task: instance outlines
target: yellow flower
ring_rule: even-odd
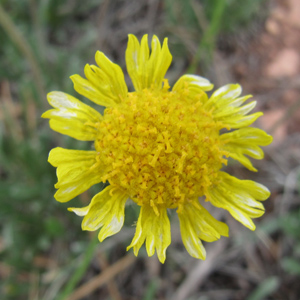
[[[260,201],[268,198],[269,192],[267,188],[253,181],[238,179],[222,171],[222,166],[227,164],[228,157],[235,159],[252,171],[256,171],[247,156],[257,159],[262,159],[264,154],[260,147],[270,144],[273,138],[260,129],[249,127],[262,113],[247,114],[255,107],[256,102],[244,103],[250,96],[240,97],[241,87],[237,84],[229,84],[217,90],[209,98],[206,92],[212,89],[213,85],[205,78],[195,75],[183,75],[171,89],[165,76],[172,59],[165,39],[162,46],[156,35],[152,38],[150,55],[147,35],[144,35],[140,43],[134,35],[130,35],[126,52],[126,63],[135,91],[129,93],[121,68],[109,60],[103,53],[98,51],[95,58],[98,66],[86,65],[84,69],[86,79],[78,75],[71,76],[76,91],[97,104],[106,107],[103,115],[70,95],[56,91],[48,94],[48,101],[54,108],[44,113],[42,117],[50,119],[50,128],[79,140],[94,142],[94,150],[88,151],[54,148],[49,155],[49,162],[57,168],[56,201],[67,202],[99,182],[109,182],[109,186],[95,196],[87,207],[68,209],[83,217],[82,229],[93,231],[101,228],[98,239],[102,241],[107,237],[119,232],[124,222],[124,210],[127,199],[131,199],[141,208],[134,237],[128,249],[132,247],[136,256],[144,241],[149,256],[153,255],[156,249],[159,260],[163,263],[166,257],[166,249],[171,244],[170,224],[167,209],[176,209],[179,219],[183,243],[191,256],[202,259],[207,255],[201,241],[211,242],[229,234],[227,225],[215,219],[199,202],[199,197],[205,196],[212,205],[228,210],[233,217],[252,230],[256,229],[252,219],[259,217],[264,213],[264,208]]]

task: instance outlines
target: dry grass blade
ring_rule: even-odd
[[[84,284],[72,293],[68,299],[69,300],[78,300],[82,298],[87,296],[100,287],[108,282],[115,276],[127,268],[132,264],[133,264],[136,259],[133,255],[132,256],[131,254],[124,257],[95,277],[93,278],[88,282]]]
[[[111,280],[107,282],[108,291],[110,295],[110,298],[116,300],[122,300],[122,297],[118,290],[118,287],[114,279],[111,279]],[[97,256],[98,260],[100,265],[104,272],[107,268],[109,268],[110,267],[108,262],[105,257],[100,251]]]
[[[196,265],[193,270],[191,270],[186,278],[176,291],[171,299],[176,300],[184,300],[197,288],[198,288],[211,273],[217,265],[219,254],[222,253],[225,248],[226,244],[224,240],[222,239],[214,246],[207,249],[207,253],[208,253],[207,257],[205,261],[199,261]]]

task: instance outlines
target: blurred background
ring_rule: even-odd
[[[300,202],[299,198],[300,144],[300,0],[144,0],[89,0],[0,0],[0,295],[0,299],[61,300],[92,299],[115,300],[231,300],[300,299]],[[167,75],[172,85],[183,73],[194,73],[209,78],[217,88],[225,84],[238,82],[243,86],[244,94],[252,94],[258,102],[256,109],[265,112],[255,125],[274,135],[274,143],[265,149],[265,160],[253,163],[260,171],[254,175],[239,164],[230,163],[228,172],[240,178],[251,178],[266,185],[271,191],[271,198],[265,202],[266,214],[256,221],[257,231],[250,232],[225,212],[219,215],[230,225],[230,236],[213,243],[205,243],[208,255],[206,261],[199,261],[189,256],[182,245],[177,218],[172,218],[172,245],[168,248],[166,264],[161,265],[155,256],[149,259],[143,247],[138,258],[125,251],[134,234],[134,225],[138,215],[138,209],[127,206],[125,225],[121,232],[100,244],[94,234],[81,231],[81,218],[66,210],[69,204],[57,203],[54,198],[55,169],[47,162],[48,153],[53,147],[60,146],[73,149],[89,149],[90,143],[77,141],[49,130],[48,120],[41,119],[40,114],[50,108],[45,98],[48,91],[57,90],[69,93],[85,101],[73,89],[69,76],[76,73],[83,75],[85,63],[94,63],[94,52],[101,50],[125,70],[125,53],[128,32],[141,38],[144,33],[157,34],[161,40],[168,36],[173,62]],[[72,206],[84,206],[101,187],[97,185],[72,201]]]

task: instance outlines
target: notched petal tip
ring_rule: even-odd
[[[270,145],[273,141],[273,136],[269,135],[270,134],[265,133],[264,139],[265,141],[263,145],[262,143],[262,146],[266,146]]]
[[[69,77],[73,83],[74,85],[76,80],[78,77],[82,77],[78,74],[74,74],[70,76]]]
[[[70,211],[73,212],[77,215],[80,216],[84,216],[88,213],[89,207],[90,206],[85,206],[87,207],[79,208],[71,207],[67,208],[69,212]]]
[[[257,218],[263,215],[265,211],[263,205],[259,201],[264,200],[269,196],[269,192],[267,188],[260,184],[250,180],[241,180],[224,172],[219,172],[219,178],[218,185],[214,185],[209,191],[209,201],[215,206],[228,210],[231,215],[238,221],[251,230],[255,230],[255,225],[251,219]]]
[[[242,92],[242,88],[240,84],[228,84],[224,86],[223,86],[215,91],[212,96],[212,98],[215,98],[219,97],[227,99],[234,99],[238,97]]]
[[[180,229],[183,243],[189,254],[193,257],[204,260],[206,257],[206,252],[201,240],[208,242],[212,242],[217,240],[221,238],[221,236],[229,236],[229,229],[226,224],[215,219],[203,206],[199,204],[198,199],[194,199],[196,205],[197,202],[197,208],[191,204],[185,204],[182,211],[178,215],[180,223]]]
[[[259,183],[252,181],[248,181],[251,182],[255,186],[255,190],[253,187],[252,190],[256,198],[261,201],[267,200],[270,197],[271,193],[269,189],[265,186]]]
[[[135,90],[139,91],[150,88],[162,89],[162,83],[165,75],[170,65],[172,60],[172,56],[169,50],[167,43],[167,39],[165,39],[162,46],[160,44],[159,39],[155,36],[152,37],[151,46],[151,55],[148,43],[148,36],[146,33],[142,38],[140,44],[137,38],[133,35],[128,35],[128,43],[126,51],[126,64],[128,73],[133,83]]]
[[[185,74],[179,78],[173,87],[172,91],[178,91],[187,88],[196,90],[194,91],[200,93],[203,91],[209,91],[213,88],[213,84],[207,79],[203,77],[197,75],[189,74]]]
[[[57,159],[59,156],[60,158],[60,153],[65,150],[67,150],[61,147],[56,147],[52,149],[49,152],[48,157],[48,161],[52,166],[56,167],[58,166]]]
[[[220,232],[222,236],[227,237],[229,237],[229,228],[227,224],[223,223],[224,225],[224,229],[223,227],[222,232]]]
[[[62,93],[58,91],[51,91],[53,92],[49,92],[47,95],[47,100],[50,105],[53,106],[51,99],[52,99],[53,95],[57,94],[58,93]],[[53,109],[49,109],[51,110],[48,110],[41,115],[41,118],[46,118],[44,119],[50,118],[50,114],[49,112]]]
[[[164,264],[166,259],[166,254],[162,254],[164,255],[158,255],[158,260],[159,258],[160,263]]]
[[[250,224],[244,223],[243,224],[244,226],[252,231],[255,231],[256,230],[256,226],[253,222],[252,220],[251,222],[248,223]]]
[[[97,63],[99,68],[93,65],[85,65],[85,71],[86,79],[77,74],[70,76],[71,79],[74,85],[74,89],[80,94],[85,97],[97,104],[102,106],[111,107],[121,102],[123,98],[127,95],[128,90],[125,82],[124,75],[122,69],[118,65],[113,63],[103,52],[97,51],[95,57]]]
[[[101,229],[98,236],[99,241],[101,242],[106,238],[115,234],[120,231],[123,225],[124,221],[124,214],[125,204],[128,197],[124,192],[125,191],[117,190],[112,196],[110,192],[113,188],[109,186],[95,196],[94,196],[89,206],[84,211],[82,223],[82,230],[93,231],[98,230],[100,227]]]
[[[68,202],[74,198],[76,196],[64,197],[62,190],[58,190],[54,195],[55,200],[61,203],[65,203]],[[65,193],[70,192],[72,192],[72,190],[66,190]],[[58,184],[55,184],[55,188],[60,188],[56,185]]]
[[[170,222],[165,208],[161,208],[158,216],[150,206],[141,206],[140,214],[137,223],[136,231],[131,243],[127,248],[127,251],[132,248],[133,248],[135,256],[137,256],[140,249],[146,240],[146,248],[148,256],[152,256],[156,251],[158,258],[161,263],[164,263],[166,256],[166,248],[171,244]]]
[[[154,48],[155,49],[159,44],[160,47],[160,42],[158,37],[155,35],[152,36],[151,44],[152,52]]]
[[[50,118],[49,114],[49,110],[45,112],[41,115],[41,118],[48,119],[46,118]]]

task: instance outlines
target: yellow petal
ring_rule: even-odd
[[[249,156],[256,159],[261,159],[265,156],[263,152],[259,146],[266,146],[272,142],[273,138],[262,130],[257,128],[251,128],[243,128],[221,135],[221,139],[225,144],[223,148],[229,152],[229,156],[237,160],[250,170],[256,171],[251,162],[245,155]]]
[[[183,242],[187,250],[191,256],[201,259],[205,259],[205,251],[202,245],[201,240],[209,242],[215,241],[221,237],[221,235],[228,236],[228,226],[224,223],[219,221],[212,217],[206,209],[197,202],[197,207],[189,203],[188,203],[183,206],[183,210],[178,213],[178,215],[180,222],[181,233]],[[194,201],[198,201],[196,198]]]
[[[253,101],[241,107],[230,107],[224,108],[224,111],[218,112],[214,111],[213,114],[215,120],[223,123],[225,127],[229,127],[233,129],[245,127],[250,125],[254,122],[261,116],[264,114],[261,112],[257,112],[253,114],[249,115],[245,115],[249,112],[256,106],[256,101]]]
[[[252,101],[252,102],[246,104],[246,105],[239,107],[233,107],[229,106],[225,109],[221,110],[218,112],[214,112],[214,117],[218,119],[219,120],[224,120],[232,118],[232,116],[237,115],[243,116],[245,115],[253,109],[256,105],[256,101]]]
[[[152,88],[150,87],[161,89],[163,80],[166,73],[172,61],[172,57],[169,51],[167,43],[167,39],[165,37],[162,48],[158,38],[154,35],[152,39],[151,45],[152,51],[149,57],[148,35],[144,35],[140,43],[134,35],[130,34],[128,37],[128,44],[126,52],[126,64],[128,73],[130,76],[136,91],[140,91],[146,88]]]
[[[123,191],[115,188],[111,186],[108,186],[101,192],[94,196],[89,206],[84,208],[69,208],[67,209],[74,212],[78,215],[84,215],[84,218],[82,222],[82,230],[94,231],[102,227],[99,233],[98,237],[101,242],[106,238],[115,234],[120,231],[124,223],[124,211],[126,200],[128,199],[128,195]]]
[[[140,214],[138,219],[137,224],[135,235],[131,243],[126,249],[128,250],[133,247],[134,249],[134,254],[137,256],[140,248],[146,239],[146,248],[148,256],[152,256],[156,250],[158,258],[161,263],[164,263],[166,256],[166,248],[170,245],[171,241],[170,224],[166,208],[159,209],[159,215],[157,215],[151,207],[146,205],[141,207]]]
[[[237,97],[241,94],[242,90],[240,85],[238,84],[229,84],[220,88],[214,92],[207,103],[205,103],[205,107],[209,109],[213,107],[216,111],[221,108],[226,108],[232,104]]]
[[[223,126],[228,126],[231,128],[239,128],[243,127],[248,126],[254,122],[258,117],[262,115],[262,113],[260,112],[247,116],[246,114],[252,110],[256,105],[256,101],[253,101],[241,107],[234,107],[236,108],[229,107],[218,113],[214,112],[213,114],[216,121],[220,121],[225,125]]]
[[[243,150],[229,146],[227,146],[226,149],[226,151],[228,151],[230,157],[238,161],[244,166],[251,171],[256,172],[257,172],[257,170],[253,165],[249,158],[247,158],[244,154]]]
[[[222,120],[225,126],[229,126],[230,128],[235,129],[245,127],[250,125],[256,121],[259,117],[263,115],[263,113],[261,112],[257,112],[255,113],[250,115],[246,115],[246,116],[238,114],[229,116],[225,119]]]
[[[231,140],[231,142],[238,140],[239,145],[255,145],[266,146],[270,144],[272,142],[273,138],[264,131],[258,128],[248,127],[250,128],[244,128],[228,133],[222,135],[222,139],[226,139]]]
[[[187,74],[182,76],[181,76],[177,82],[175,84],[172,90],[175,91],[183,89],[184,89],[187,85],[190,90],[192,88],[197,89],[200,91],[209,91],[214,88],[213,87],[214,85],[207,79],[203,77],[196,75]]]
[[[91,65],[86,65],[84,70],[87,80],[78,75],[71,76],[71,81],[72,79],[74,85],[74,89],[80,94],[84,96],[99,105],[110,107],[115,105],[121,102],[127,95],[128,90],[125,82],[124,75],[120,67],[109,60],[102,52],[98,51],[96,54],[96,61],[99,67]]]
[[[201,208],[200,210],[196,209],[189,204],[189,214],[199,237],[201,239],[207,242],[211,242],[221,238],[221,236],[225,236],[228,237],[229,233],[229,231],[228,226],[224,223],[217,220],[202,206],[199,204]]]
[[[47,97],[49,104],[56,108],[46,111],[41,117],[50,119],[50,127],[54,130],[63,134],[68,135],[79,140],[90,141],[95,140],[97,133],[97,124],[101,121],[102,117],[101,114],[89,106],[83,103],[77,99],[65,93],[55,91],[48,94]]]
[[[241,180],[224,172],[219,172],[222,174],[220,174],[224,182],[228,185],[230,185],[232,191],[243,191],[248,194],[252,197],[256,199],[261,201],[266,200],[270,196],[270,192],[267,187],[251,180]]]
[[[48,161],[55,167],[57,167],[57,173],[58,181],[55,186],[58,190],[54,196],[57,201],[62,202],[66,202],[70,200],[88,189],[93,185],[101,181],[101,170],[96,159],[98,153],[94,151],[70,150],[58,147],[50,150]]]
[[[191,256],[200,259],[205,260],[206,256],[206,252],[201,241],[197,235],[196,231],[189,219],[185,214],[179,214],[180,226],[181,235],[183,243],[186,249]]]
[[[68,208],[68,210],[73,212],[77,215],[80,216],[84,216],[88,213],[89,209],[89,206],[85,206],[87,207],[80,208],[76,208],[72,207],[73,208]]]
[[[110,82],[111,89],[110,90],[110,95],[114,98],[116,103],[122,102],[120,101],[127,96],[128,89],[126,83],[125,84],[124,74],[121,68],[121,67],[116,64],[113,63],[103,52],[97,50],[96,54],[95,59],[98,66],[99,66]],[[100,83],[98,83],[99,87],[102,86]]]
[[[217,183],[210,188],[207,194],[209,201],[215,206],[228,210],[233,217],[251,230],[255,230],[255,225],[251,219],[259,217],[264,214],[264,208],[261,202],[256,200],[264,200],[268,198],[270,194],[269,190],[261,184],[248,180],[240,180],[224,172],[219,172]]]
[[[251,102],[245,105],[241,106],[245,101],[251,97],[251,94],[243,97],[237,98],[242,92],[241,86],[238,84],[228,84],[215,91],[210,98],[204,105],[205,108],[212,111],[215,120],[220,122],[224,124],[224,127],[235,128],[240,128],[248,126],[253,123],[256,119],[262,115],[262,113],[258,112],[251,115],[245,115],[249,112],[255,107],[256,101]]]
[[[211,98],[223,104],[223,103],[227,105],[227,104],[231,103],[233,99],[237,98],[242,92],[242,89],[240,85],[238,84],[228,84],[218,89],[213,93]]]

